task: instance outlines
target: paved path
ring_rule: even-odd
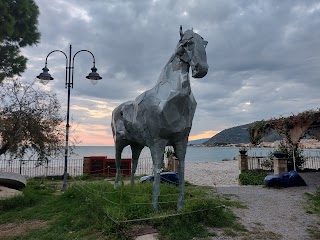
[[[227,194],[233,199],[244,203],[248,207],[244,209],[233,209],[235,214],[240,218],[240,220],[253,235],[257,234],[258,235],[268,236],[268,238],[259,238],[262,239],[288,239],[292,240],[297,239],[310,239],[308,232],[308,229],[312,228],[320,231],[320,217],[316,215],[306,213],[305,207],[306,205],[306,192],[314,192],[320,185],[320,173],[310,173],[305,175],[301,174],[309,186],[303,187],[295,187],[279,189],[267,188],[260,186],[217,187],[218,194]]]

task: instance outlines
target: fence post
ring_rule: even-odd
[[[288,172],[288,168],[287,163],[288,165],[288,159],[286,158],[280,158],[274,157],[274,174],[279,174],[286,173]]]
[[[248,156],[245,154],[240,154],[238,158],[239,166],[239,174],[243,171],[248,170]]]
[[[20,167],[19,172],[21,176],[22,173],[22,160],[20,158],[19,163],[20,161]]]
[[[168,160],[168,170],[176,172],[178,172],[179,166],[179,161],[175,156],[171,155]]]

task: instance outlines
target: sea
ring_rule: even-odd
[[[200,147],[188,146],[187,149],[185,161],[187,162],[212,161],[232,160],[237,158],[239,154],[239,148],[233,147]],[[74,153],[69,158],[80,158],[94,156],[106,156],[109,158],[115,158],[115,146],[78,146],[74,148]],[[271,151],[276,150],[272,148],[251,148],[247,151],[249,156],[268,156]],[[320,149],[306,149],[303,151],[305,156],[320,156]],[[149,148],[145,147],[141,153],[140,158],[151,158],[151,154]],[[130,147],[126,147],[122,153],[122,158],[131,158],[131,151]]]

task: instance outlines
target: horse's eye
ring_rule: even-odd
[[[192,51],[190,50],[193,50],[194,46],[194,43],[192,42],[190,42],[187,44],[188,50]]]
[[[189,40],[187,41],[182,45],[189,50],[189,51],[193,49],[194,47],[194,42]]]

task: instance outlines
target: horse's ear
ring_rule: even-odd
[[[182,40],[183,36],[182,25],[180,25],[180,40]]]

